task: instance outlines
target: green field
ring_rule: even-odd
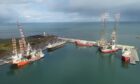
[[[40,48],[45,45],[46,45],[50,42],[56,40],[56,36],[50,35],[43,37],[45,36],[39,35],[34,35],[36,36],[32,36],[26,37],[27,44],[29,42],[33,48]],[[12,53],[12,43],[11,39],[0,39],[0,57],[2,57],[8,55]],[[17,40],[17,48],[19,48],[18,43],[18,39],[20,38],[15,39]]]

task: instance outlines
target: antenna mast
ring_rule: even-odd
[[[103,23],[103,29],[101,31],[101,36],[100,34],[101,37],[99,43],[100,46],[102,46],[106,45],[106,41],[107,42],[105,37],[106,35],[106,22],[109,15],[107,12],[103,13],[101,16],[101,20]]]
[[[18,26],[21,38],[20,42],[19,40],[20,43],[18,43],[23,45],[23,49],[26,50],[27,46],[26,43],[25,38],[22,27],[17,20],[17,26]]]
[[[17,54],[17,50],[16,39],[14,38],[12,38],[12,42],[13,50],[13,54],[17,55],[15,54]]]
[[[120,20],[120,13],[116,13],[118,14],[115,14],[115,25],[114,29],[112,33],[112,40],[116,41],[114,43],[116,42],[117,38],[117,32],[118,24]]]

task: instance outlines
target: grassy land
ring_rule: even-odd
[[[9,39],[0,39],[0,56],[4,56],[11,53],[9,52],[13,50],[12,49],[11,40]]]
[[[48,44],[48,43],[53,41],[56,40],[56,36],[50,35],[43,37],[45,36],[39,35],[33,35],[35,36],[30,36],[26,38],[26,41],[30,43],[32,47],[36,48],[40,48],[45,45]],[[10,55],[12,52],[12,44],[11,39],[0,39],[0,57],[7,56],[5,55]],[[18,43],[18,38],[17,40],[17,45]]]

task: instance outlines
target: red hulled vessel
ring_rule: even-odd
[[[76,43],[75,44],[79,46],[83,46],[90,47],[94,46],[94,44],[86,41],[78,40],[74,42]]]

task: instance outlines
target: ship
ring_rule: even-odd
[[[106,43],[106,44],[100,47],[100,51],[103,53],[113,53],[119,51],[117,50],[121,50],[117,47],[116,42],[116,33],[117,32],[113,31],[111,37],[112,35],[111,41]]]
[[[31,62],[38,60],[44,57],[44,54],[42,50],[40,49],[32,49],[31,45],[29,44],[31,43],[27,43],[25,39],[25,38],[21,25],[18,24],[18,26],[20,33],[21,38],[19,40],[19,48],[17,48],[17,43],[15,38],[12,39],[13,51],[12,58],[11,56],[12,59],[11,64],[17,67],[21,67],[26,65],[30,63]]]
[[[121,58],[123,62],[134,64],[136,64],[137,61],[138,63],[139,59],[138,54],[136,48],[134,47],[123,47],[122,50],[122,58]]]
[[[27,50],[24,56],[24,57],[28,58],[29,62],[32,62],[40,59],[44,57],[45,55],[42,50],[43,49],[32,49],[32,48],[28,42],[27,49]]]
[[[129,49],[126,48],[122,50],[122,61],[126,62],[130,62],[131,52]]]
[[[106,19],[104,15],[103,19],[104,23],[103,21],[104,24],[104,28],[102,37],[100,41],[99,42],[99,50],[103,53],[113,53],[119,51],[117,50],[121,50],[117,47],[116,42],[117,36],[116,38],[117,34],[116,36],[116,31],[118,19],[120,16],[116,15],[115,18],[116,18],[115,22],[116,21],[114,29],[112,32],[111,37],[112,38],[108,41],[104,38],[105,34],[105,22],[106,24],[105,20],[106,22],[105,18]]]
[[[14,38],[12,39],[13,49],[13,54],[11,58],[12,58],[12,62],[11,60],[12,65],[17,67],[21,67],[28,64],[29,62],[29,60],[25,57],[23,56],[22,51],[23,50],[21,46],[21,43],[19,43],[20,48],[20,52],[17,52],[16,39]]]
[[[101,48],[100,49],[101,52],[104,53],[113,53],[118,51],[119,50],[121,49],[115,47],[115,45],[110,45],[112,46],[104,46]]]
[[[37,50],[32,51],[32,52],[30,56],[32,57],[28,60],[31,62],[38,60],[44,57],[44,54],[41,49]]]
[[[77,46],[83,46],[90,47],[94,46],[94,44],[86,41],[80,40],[76,40],[75,43]]]
[[[46,47],[49,52],[57,49],[64,46],[66,42],[67,41],[60,40],[62,41],[58,41],[51,43],[49,43]]]

